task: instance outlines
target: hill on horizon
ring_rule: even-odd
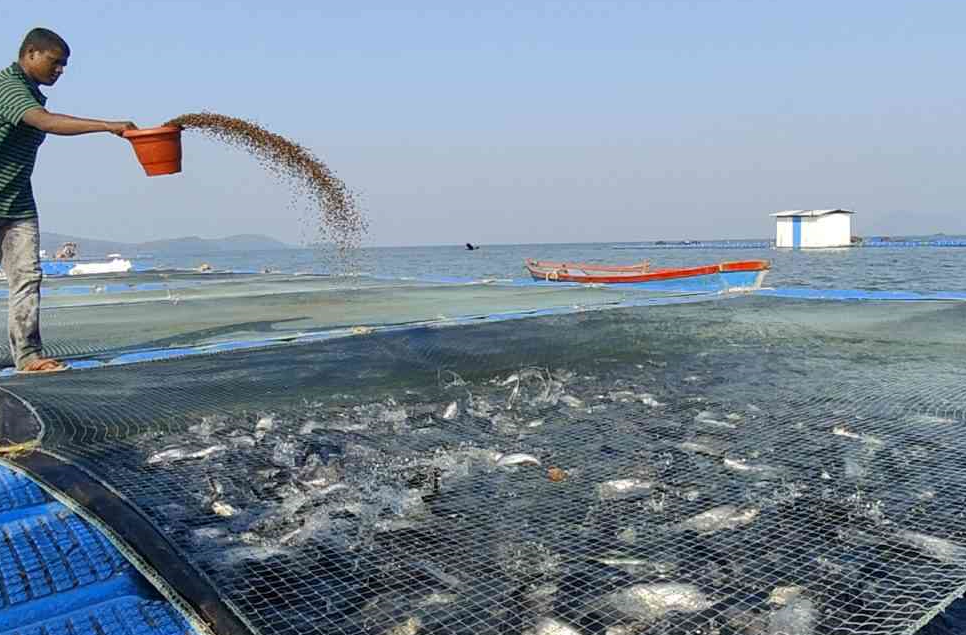
[[[268,236],[257,234],[242,234],[212,239],[190,236],[133,243],[87,238],[52,232],[41,231],[41,248],[51,257],[64,242],[76,242],[79,258],[104,256],[111,253],[119,253],[126,257],[151,254],[175,255],[204,254],[220,252],[290,249],[295,247]]]

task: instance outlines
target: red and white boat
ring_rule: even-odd
[[[652,269],[648,261],[630,265],[601,265],[588,263],[540,261],[529,259],[524,263],[534,280],[552,282],[598,283],[602,284],[623,283],[670,283],[674,287],[694,287],[705,289],[709,287],[731,290],[759,289],[763,279],[770,267],[770,262],[765,260],[733,261],[695,267]]]

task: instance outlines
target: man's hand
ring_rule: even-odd
[[[116,122],[105,122],[108,127],[108,131],[118,136],[122,136],[123,132],[129,130],[135,130],[139,128],[132,122],[128,121],[120,121]]]

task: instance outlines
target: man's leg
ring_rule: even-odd
[[[11,352],[18,370],[42,357],[42,344],[40,332],[40,290],[42,275],[39,254],[39,227],[37,219],[7,221],[4,225],[0,242],[0,264],[8,278],[9,291],[8,310],[8,329]]]

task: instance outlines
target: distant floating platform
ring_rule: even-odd
[[[613,249],[621,250],[690,249],[771,249],[775,248],[775,241],[659,241],[635,244],[613,245]],[[966,247],[966,238],[958,239],[922,240],[909,239],[895,240],[867,239],[862,242],[840,247],[816,248],[814,249],[878,248],[897,247],[930,247],[934,248],[951,247]]]
[[[655,242],[649,242],[632,245],[616,245],[612,248],[621,250],[656,249],[765,249],[774,247],[774,241],[659,241]]]

